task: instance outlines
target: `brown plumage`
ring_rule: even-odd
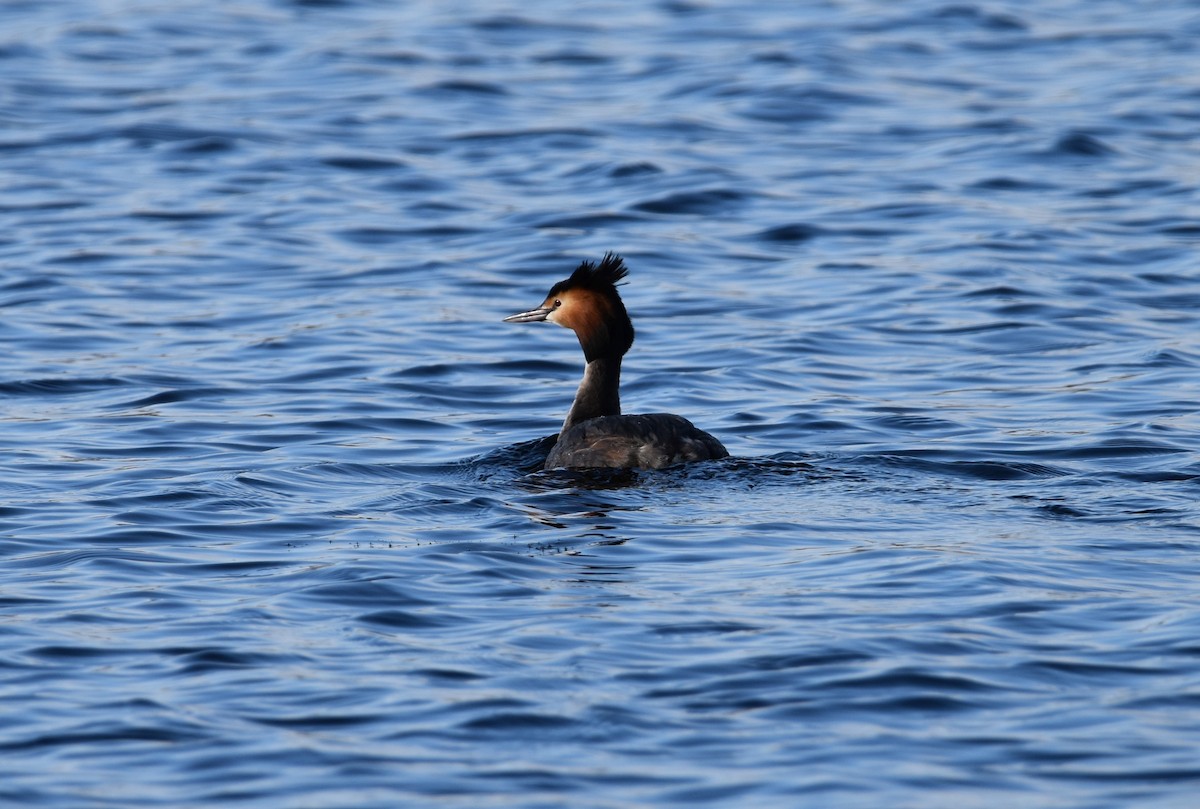
[[[547,469],[568,467],[659,468],[685,462],[723,458],[729,454],[717,439],[693,426],[687,419],[671,414],[620,415],[619,381],[622,358],[632,345],[635,331],[615,286],[628,275],[623,259],[610,252],[597,264],[583,261],[569,278],[554,285],[540,307],[505,318],[506,322],[550,321],[575,331],[587,361],[584,376],[556,443],[544,464]]]

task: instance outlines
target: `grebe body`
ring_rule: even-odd
[[[681,463],[727,457],[728,453],[718,440],[675,414],[621,415],[619,397],[619,382],[622,358],[634,341],[634,329],[615,285],[628,274],[622,258],[609,252],[598,265],[583,261],[569,278],[554,285],[540,307],[505,318],[505,322],[529,322],[548,321],[575,331],[587,362],[582,382],[556,442],[545,462],[545,468],[661,468]]]
[[[661,468],[687,462],[727,457],[728,453],[715,437],[695,427],[690,421],[674,414],[648,414],[600,416],[578,423],[561,434],[544,464],[547,469],[573,467]]]

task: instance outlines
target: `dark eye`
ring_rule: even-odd
[[[561,306],[561,300],[555,300],[553,306],[555,308],[557,308]]]

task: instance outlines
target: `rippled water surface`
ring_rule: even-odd
[[[668,2],[76,1],[0,4],[0,805],[68,807],[1194,806],[1200,787],[1200,198],[1200,12],[1193,2]],[[569,332],[499,321],[539,303],[549,284],[610,248],[632,267],[624,295],[639,332],[623,374],[627,410],[679,412],[723,439],[733,458],[655,473],[536,472],[577,384],[583,360]]]

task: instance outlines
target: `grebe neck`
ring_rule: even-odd
[[[576,424],[595,417],[620,414],[619,383],[621,364],[621,356],[617,355],[596,357],[588,361],[582,381],[562,429],[563,433]]]

